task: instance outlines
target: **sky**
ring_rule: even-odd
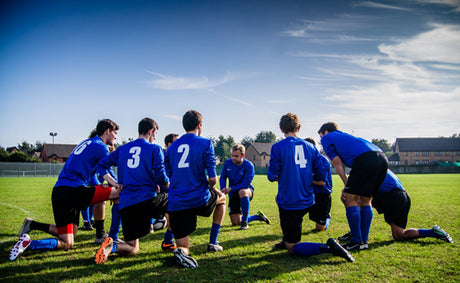
[[[24,141],[52,143],[50,132],[56,132],[55,143],[76,144],[86,138],[100,119],[110,118],[120,125],[117,143],[137,137],[137,124],[143,117],[150,117],[160,125],[155,143],[163,145],[164,136],[170,133],[184,134],[181,119],[186,110],[195,109],[204,115],[203,137],[231,136],[238,142],[245,137],[254,138],[260,131],[271,131],[282,139],[279,122],[281,116],[290,112],[299,115],[302,126],[298,136],[319,139],[317,131],[324,122],[335,121],[343,131],[368,139],[386,139],[391,143],[402,137],[447,137],[460,132],[460,0],[336,1],[255,0],[149,1],[90,1],[84,0],[46,1],[0,0],[0,146],[8,148]]]

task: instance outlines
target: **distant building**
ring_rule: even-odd
[[[78,145],[74,144],[43,144],[43,148],[39,158],[43,160],[43,162],[52,162],[65,163],[75,147]]]
[[[389,157],[390,165],[426,165],[450,162],[460,162],[460,138],[397,138],[393,148],[394,154]]]
[[[255,167],[268,167],[270,158],[270,154],[271,148],[274,143],[251,143],[246,149],[245,159],[252,162]]]

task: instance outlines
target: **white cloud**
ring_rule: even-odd
[[[193,78],[177,77],[171,76],[149,71],[146,71],[156,77],[152,79],[147,83],[153,87],[158,89],[169,90],[190,90],[207,89],[213,91],[213,88],[218,86],[229,82],[235,79],[235,76],[230,73],[225,74],[222,78],[215,80],[211,80],[205,76],[197,78]]]
[[[245,106],[252,108],[256,108],[253,105],[245,101],[240,100],[232,97],[227,97],[228,99],[238,103]]]
[[[376,8],[385,9],[398,10],[409,11],[409,9],[396,6],[379,3],[374,2],[370,1],[363,1],[365,2],[360,2],[353,5],[355,7],[361,7]]]
[[[376,132],[382,137],[405,136],[422,136],[436,128],[441,133],[449,132],[452,128],[457,127],[459,118],[458,111],[460,104],[460,86],[447,92],[433,91],[406,91],[401,88],[398,83],[386,83],[366,87],[344,90],[334,90],[334,94],[324,99],[337,105],[337,110],[334,115],[330,115],[328,119],[336,120],[345,125],[350,125],[354,131],[367,138],[371,135],[375,138]],[[367,129],[368,121],[372,121],[374,129]]]
[[[453,12],[460,12],[460,0],[414,0],[419,3],[430,4],[437,4],[450,6],[454,8]]]
[[[401,40],[401,42],[397,44],[382,44],[378,47],[381,52],[389,57],[390,60],[416,62],[424,62],[428,61],[460,64],[460,25],[443,25],[431,24],[435,28],[406,40]]]
[[[176,115],[172,115],[166,114],[165,115],[161,115],[164,117],[171,120],[178,121],[182,121],[182,117]]]

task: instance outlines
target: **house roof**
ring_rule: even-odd
[[[46,157],[50,157],[54,155],[61,158],[68,158],[72,152],[73,150],[77,145],[75,144],[44,144],[43,147],[42,153],[46,153]]]
[[[389,161],[400,161],[400,158],[399,153],[395,153],[393,154],[389,157],[388,158]]]
[[[400,152],[428,151],[460,151],[460,138],[397,138],[395,143]]]
[[[271,148],[274,143],[259,143],[255,142],[257,143],[253,143],[249,144],[252,145],[258,154],[261,155],[265,153],[265,154],[270,155]]]

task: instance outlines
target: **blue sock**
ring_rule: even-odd
[[[352,241],[357,243],[361,243],[362,242],[361,229],[361,219],[360,212],[358,206],[354,206],[346,208],[346,214],[348,222],[352,235]]]
[[[174,236],[172,232],[168,228],[164,234],[164,242],[167,244],[171,244],[173,242],[173,238]]]
[[[109,233],[109,237],[110,237],[115,240],[118,239],[118,236],[120,228],[121,222],[121,218],[119,210],[119,205],[118,203],[114,203],[112,207],[112,216],[110,229]]]
[[[93,210],[94,204],[92,205],[90,205],[88,209],[88,221],[91,221],[93,218]]]
[[[368,242],[368,240],[371,224],[373,217],[373,211],[371,206],[362,206],[360,210],[361,222],[361,229],[362,241],[364,242]]]
[[[151,218],[151,224],[153,225],[155,223],[156,219],[155,218]]]
[[[221,226],[221,225],[213,223],[212,225],[210,237],[210,243],[216,245],[217,243],[217,238],[219,234]]]
[[[111,253],[115,253],[117,250],[117,244],[114,242],[113,244]]]
[[[331,219],[332,218],[327,218],[326,221],[325,225],[325,229],[327,229],[330,223]]]
[[[248,218],[250,206],[250,201],[248,196],[240,198],[240,205],[242,212],[242,222],[248,222]]]
[[[47,238],[49,239],[38,240],[34,240],[30,242],[29,248],[30,250],[43,251],[47,251],[54,250],[57,248],[58,244],[58,240],[55,238]]]
[[[421,238],[431,237],[436,238],[436,236],[434,232],[430,229],[419,229],[418,231]]]
[[[81,212],[82,218],[84,222],[88,222],[90,221],[88,217],[89,207],[85,208],[87,209],[81,210]]]
[[[294,255],[303,256],[307,256],[318,255],[322,253],[320,248],[322,244],[316,243],[306,242],[302,242],[297,244],[293,247],[292,251]]]
[[[259,221],[261,220],[259,216],[257,215],[253,215],[248,217],[248,221],[247,222],[249,223],[253,221]]]

